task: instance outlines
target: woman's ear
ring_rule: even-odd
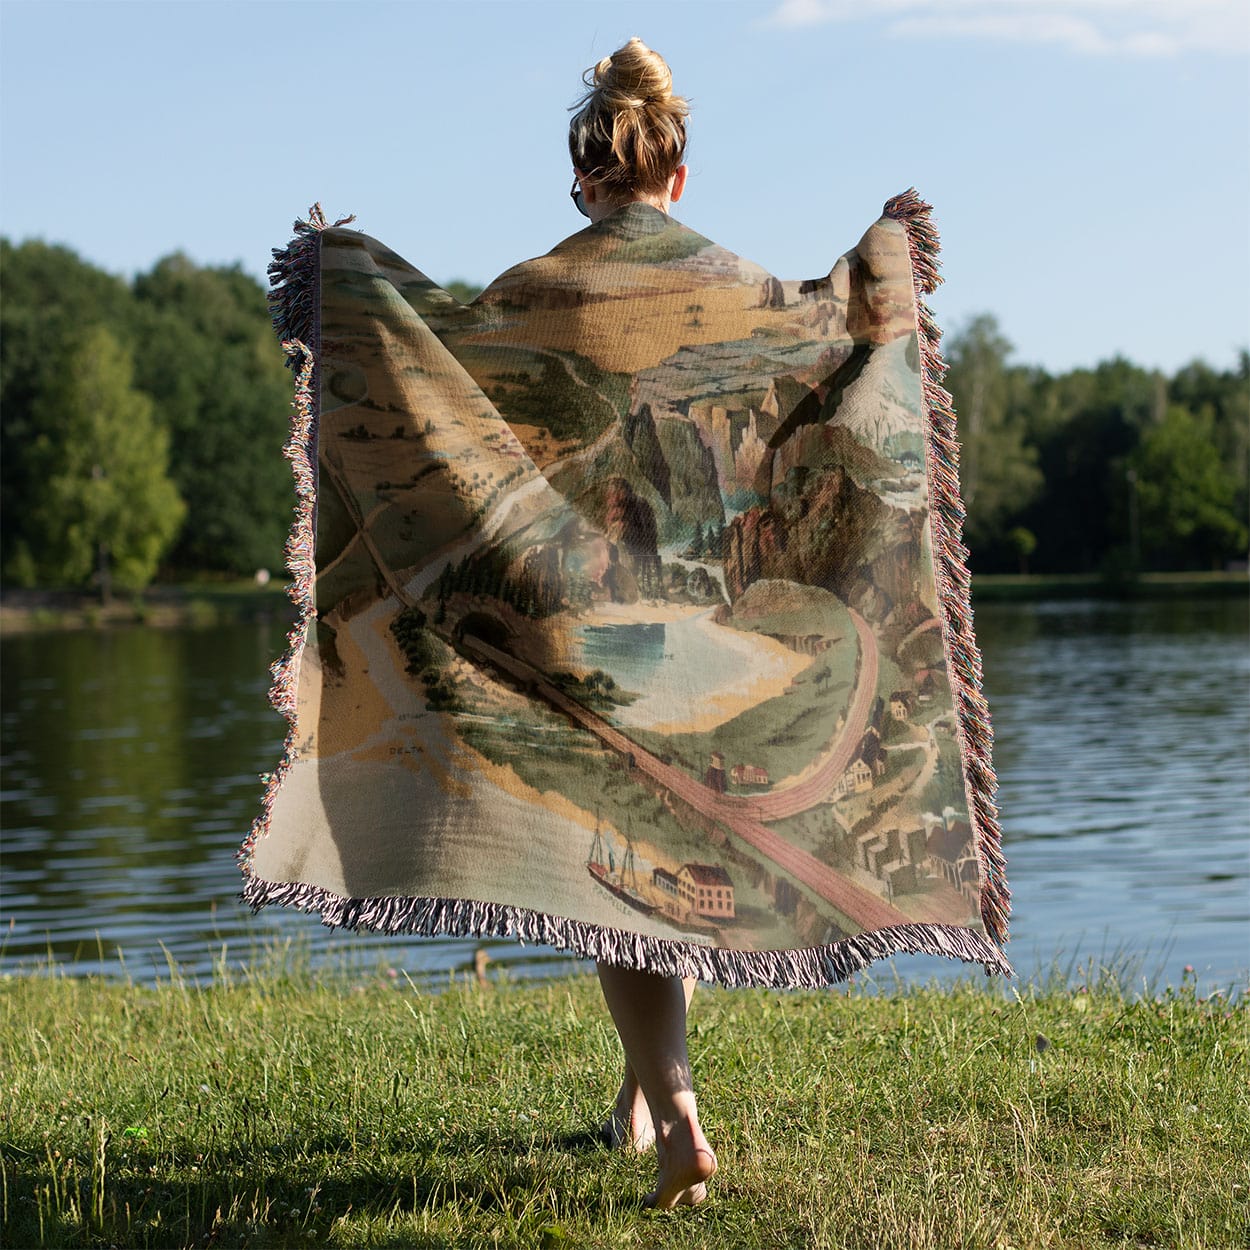
[[[677,169],[672,178],[669,196],[670,201],[676,202],[680,199],[684,189],[688,172],[688,165],[682,164]]]
[[[594,203],[596,200],[595,182],[574,166],[573,172],[578,179],[581,185],[583,201],[588,205]]]

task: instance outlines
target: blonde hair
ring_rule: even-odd
[[[572,108],[578,110],[570,122],[569,147],[574,166],[603,186],[611,194],[633,193],[652,194],[666,190],[669,179],[682,163],[686,144],[687,100],[672,94],[672,75],[665,60],[635,36],[626,45],[598,62],[582,76],[588,90]]]

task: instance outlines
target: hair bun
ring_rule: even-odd
[[[574,164],[617,192],[654,191],[662,189],[683,159],[688,105],[684,98],[673,95],[671,72],[663,57],[635,37],[582,75],[587,92],[573,108],[578,110],[570,125],[569,147]]]
[[[638,37],[632,37],[628,43],[608,57],[603,58],[594,68],[592,86],[613,96],[612,104],[617,108],[626,107],[639,108],[651,103],[666,104],[672,97],[672,75],[664,59],[645,45]]]

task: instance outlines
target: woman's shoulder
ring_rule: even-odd
[[[549,252],[511,267],[486,287],[478,302],[510,302],[520,287],[531,291],[539,286],[584,288],[588,286],[601,290],[604,295],[648,282],[647,271],[658,281],[663,274],[684,273],[687,279],[696,279],[698,285],[759,285],[773,279],[767,271],[720,245],[670,215],[648,204],[634,203],[560,241]]]

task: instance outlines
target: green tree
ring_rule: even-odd
[[[1236,482],[1235,514],[1243,519],[1250,515],[1250,352],[1242,349],[1235,369],[1218,371],[1200,361],[1194,361],[1177,372],[1168,385],[1168,397],[1171,402],[1181,404],[1201,420],[1210,422],[1210,438],[1218,450],[1222,461]]]
[[[172,562],[179,567],[244,573],[281,564],[283,543],[290,524],[293,494],[290,467],[280,453],[288,434],[292,388],[283,353],[273,334],[263,289],[237,266],[205,269],[178,254],[165,258],[135,280],[136,316],[141,330],[136,348],[136,383],[154,397],[171,436],[170,471],[188,505],[188,519],[172,553]]]
[[[1035,535],[1029,530],[1021,525],[1011,528],[1007,536],[1007,541],[1018,556],[1021,574],[1028,574],[1028,560],[1036,549],[1037,543]]]
[[[39,429],[33,412],[37,398],[47,387],[54,384],[68,346],[94,325],[109,325],[121,340],[129,341],[134,314],[132,294],[124,280],[97,269],[67,248],[32,239],[17,246],[0,238],[0,268],[3,272],[3,299],[0,303],[0,444],[0,570],[6,580],[28,585],[35,577],[32,552],[40,545],[42,536],[32,531],[34,509],[43,488],[31,459]]]
[[[1034,397],[1031,412],[1031,428],[1045,485],[1032,504],[1017,520],[1036,535],[1038,542],[1034,571],[1079,572],[1120,569],[1131,562],[1131,489],[1126,474],[1130,456],[1148,428],[1162,417],[1166,401],[1165,378],[1118,357],[1089,369],[1075,370],[1045,382]]]
[[[444,289],[458,301],[462,304],[468,304],[484,289],[478,284],[471,283],[463,279],[454,279],[446,283]]]
[[[1024,412],[1030,388],[1027,371],[1008,367],[1008,359],[1013,349],[990,314],[977,316],[952,339],[947,351],[949,367],[944,384],[953,395],[961,442],[960,471],[961,492],[968,513],[964,532],[973,551],[989,551],[1006,546],[1004,537],[1009,521],[1038,494],[1044,481],[1037,465],[1037,449],[1027,442]]]
[[[1148,431],[1131,459],[1138,495],[1141,546],[1146,562],[1158,567],[1176,569],[1197,564],[1216,568],[1230,557],[1244,554],[1248,530],[1234,509],[1237,490],[1236,474],[1227,466],[1213,440],[1210,419],[1201,419],[1178,405],[1169,406],[1162,422]]]
[[[38,483],[28,529],[30,567],[42,581],[84,584],[96,575],[102,597],[107,600],[113,585],[136,590],[148,584],[184,517],[185,507],[167,473],[168,435],[154,420],[152,400],[134,388],[132,356],[108,329],[95,326],[62,355],[56,372],[34,401],[33,416],[37,431],[29,459]]]

